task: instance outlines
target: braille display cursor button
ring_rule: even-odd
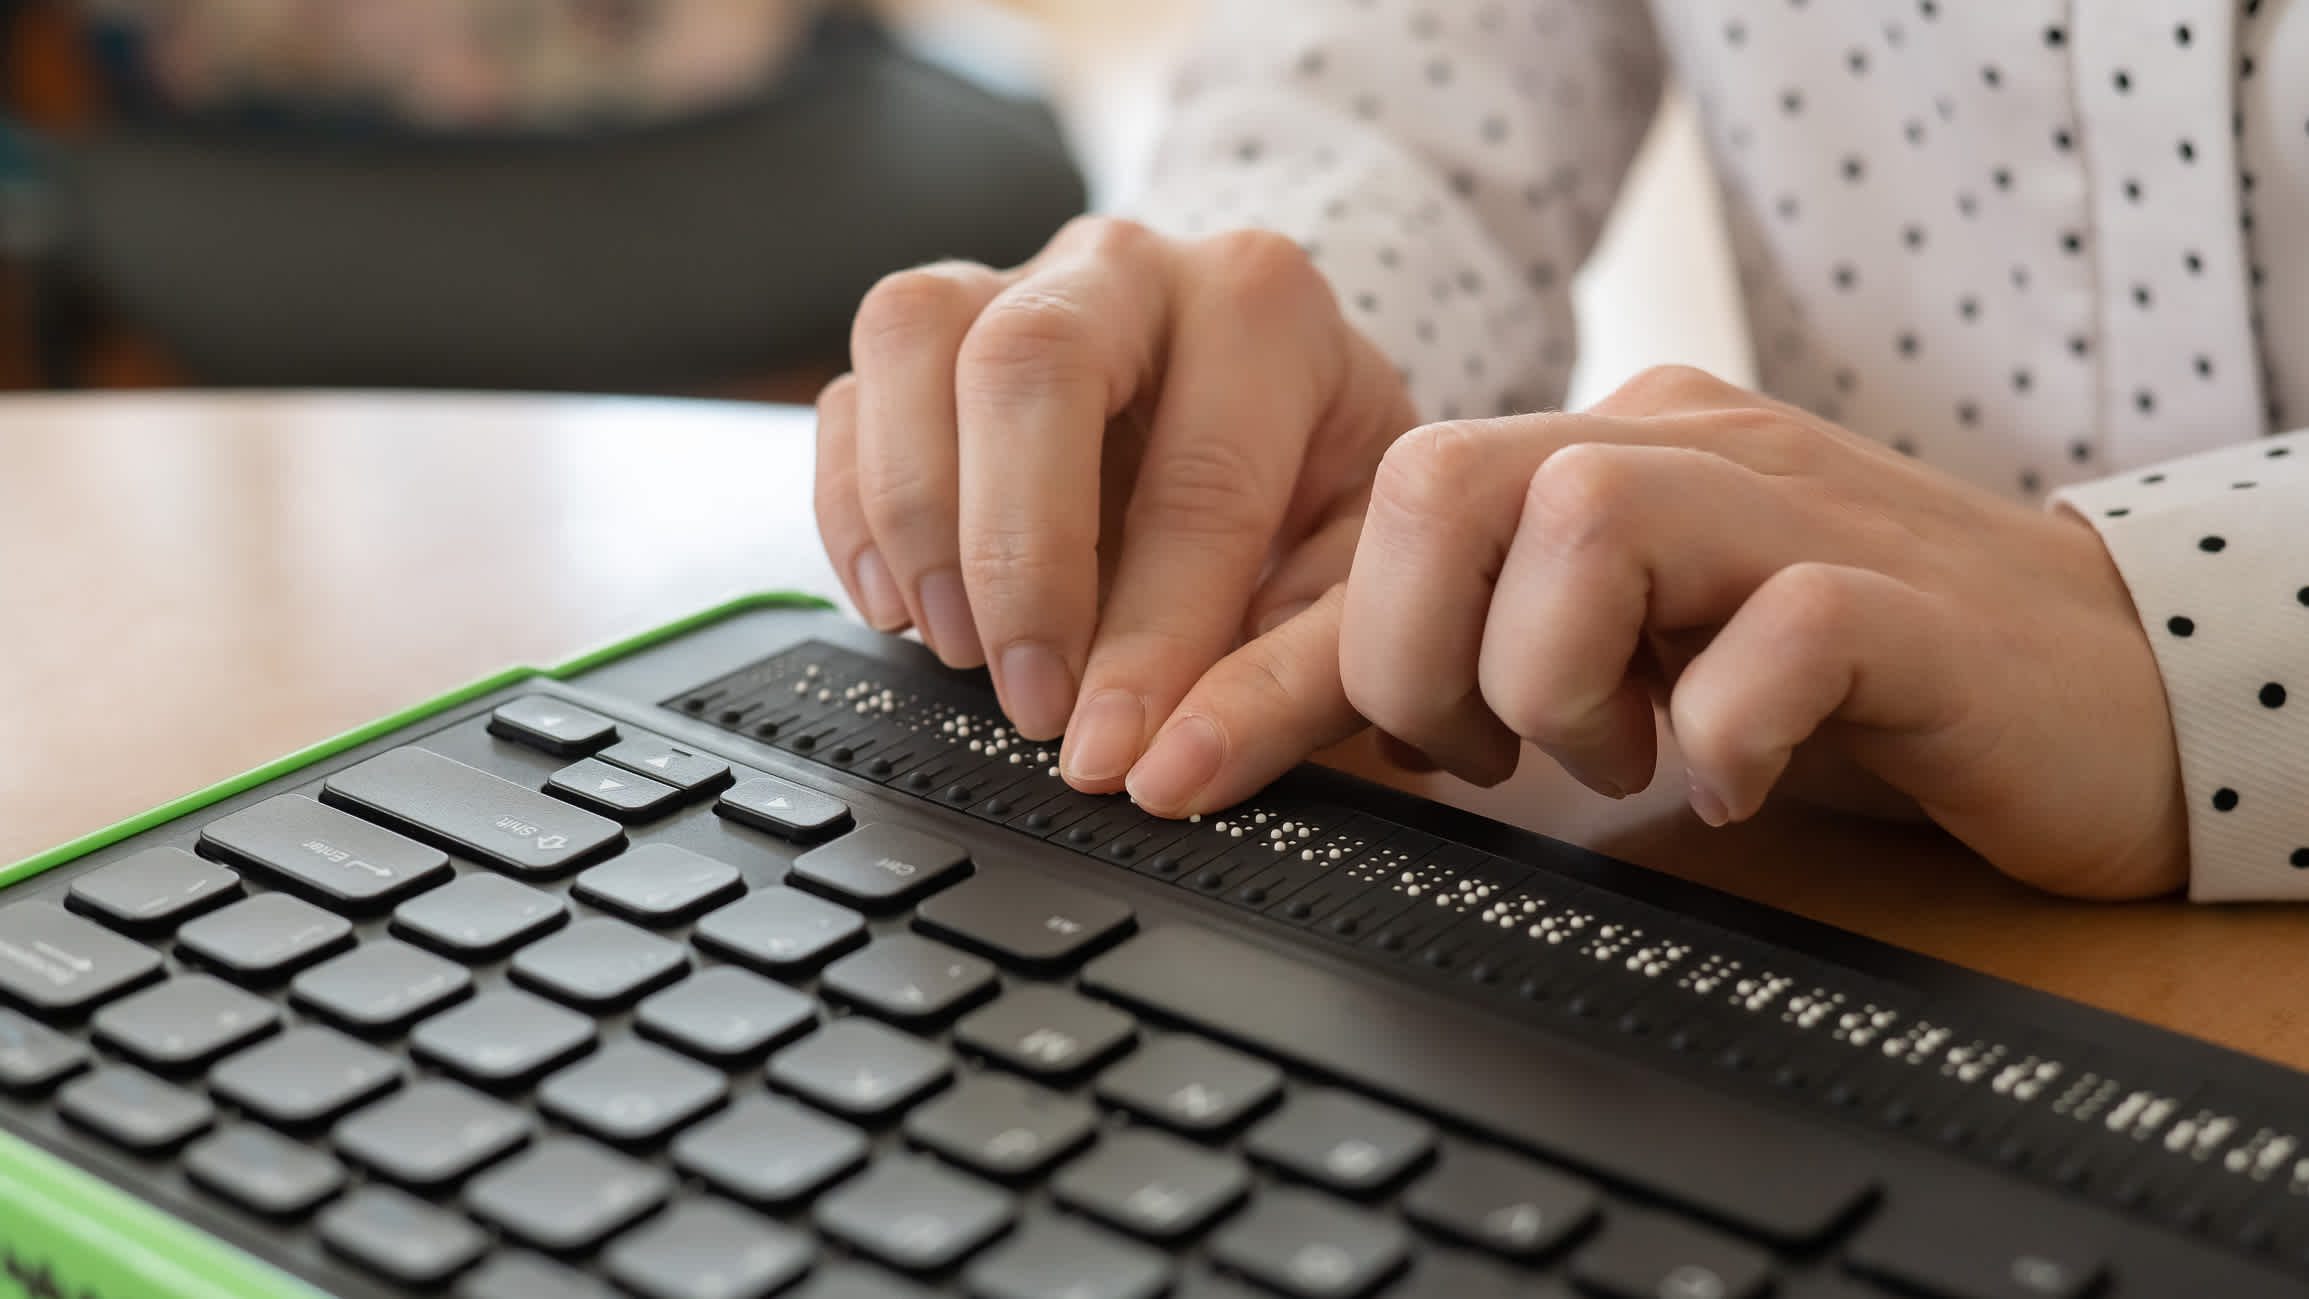
[[[849,808],[839,800],[786,780],[765,776],[745,780],[726,792],[716,804],[716,811],[736,821],[792,839],[812,839],[831,832],[849,819]]]
[[[953,881],[968,872],[968,853],[959,845],[887,823],[867,823],[846,836],[802,854],[793,864],[791,880],[864,908],[894,907]]]
[[[623,831],[615,822],[427,750],[403,746],[336,773],[327,780],[323,800],[394,823],[522,874],[545,874],[566,869],[623,842]]]

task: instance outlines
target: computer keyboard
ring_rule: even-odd
[[[766,610],[713,623],[562,682],[541,676],[488,691],[0,889],[0,1206],[14,1142],[57,1158],[314,1289],[354,1296],[862,1299],[960,1293],[983,1299],[1594,1296],[1604,1299],[2053,1299],[2309,1295],[2309,1080],[2274,1066],[1933,962],[1314,768],[1223,814],[1166,822],[1057,780],[1054,749],[1006,729],[983,682],[826,616]],[[41,1222],[0,1216],[0,1293],[94,1295]]]

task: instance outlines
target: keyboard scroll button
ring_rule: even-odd
[[[681,792],[670,785],[588,757],[551,775],[547,782],[547,792],[620,821],[640,821],[658,815],[680,800]]]
[[[585,709],[546,696],[534,695],[512,701],[495,710],[487,726],[490,733],[556,756],[572,757],[590,753],[618,738],[616,725],[609,719]]]
[[[844,825],[850,818],[850,808],[838,799],[777,777],[761,776],[745,780],[723,794],[714,809],[727,818],[793,840],[806,841],[821,838]]]

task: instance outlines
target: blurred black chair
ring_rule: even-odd
[[[674,121],[554,135],[307,131],[276,124],[124,122],[37,141],[48,200],[42,324],[52,381],[70,382],[92,302],[152,339],[203,383],[251,386],[408,386],[653,392],[689,389],[784,366],[842,363],[849,319],[863,291],[885,271],[949,255],[1002,264],[1023,260],[1085,202],[1082,180],[1046,107],[994,94],[907,54],[869,22],[838,14],[819,24],[807,50],[754,99]]]

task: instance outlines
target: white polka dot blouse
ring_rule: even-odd
[[[1672,69],[1700,110],[1737,258],[1762,389],[1994,489],[2078,511],[2097,528],[2126,578],[2165,675],[2191,808],[2192,896],[2202,900],[2309,898],[2309,429],[2309,75],[2309,0],[1673,0],[1232,0],[1209,6],[1208,31],[1182,70],[1174,113],[1137,215],[1179,235],[1252,225],[1285,231],[1309,249],[1352,318],[1396,361],[1426,418],[1515,413],[1559,404],[1576,351],[1569,279],[1592,247]]]

